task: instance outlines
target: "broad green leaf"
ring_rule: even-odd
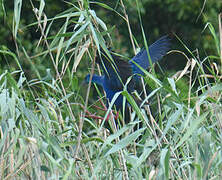
[[[210,113],[209,112],[205,112],[205,113],[195,119],[191,122],[190,123],[189,129],[188,127],[186,132],[187,133],[185,133],[177,144],[175,148],[173,149],[176,149],[180,146],[188,139],[190,135],[192,135],[193,132],[197,129],[201,122],[205,121],[206,120],[206,116]]]
[[[130,144],[137,139],[146,128],[142,128],[130,134],[124,138],[122,139],[109,150],[105,155],[105,157],[120,150],[121,149],[122,149]]]

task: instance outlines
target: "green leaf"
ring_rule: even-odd
[[[166,148],[161,151],[160,159],[160,163],[164,171],[165,179],[168,180],[169,178],[169,165],[170,153],[169,149],[166,149]]]
[[[198,117],[195,119],[190,123],[190,127],[188,127],[186,132],[181,139],[177,144],[175,148],[175,150],[185,142],[189,137],[189,136],[193,134],[198,127],[200,123],[204,121],[205,119],[206,121],[206,117],[209,113],[210,112],[205,112],[204,114],[199,117]]]
[[[141,111],[141,110],[138,106],[134,99],[133,98],[127,91],[123,91],[122,94],[125,98],[126,97],[127,100],[131,105],[136,112],[136,113],[141,120],[145,121],[145,118]]]
[[[127,146],[138,138],[141,133],[147,128],[142,128],[132,133],[121,140],[110,149],[105,155],[106,158],[107,156],[120,150],[121,149],[122,149]]]
[[[17,34],[19,26],[20,20],[21,10],[22,4],[22,0],[15,0],[14,3],[14,10],[13,25],[13,35],[16,39],[17,35]]]

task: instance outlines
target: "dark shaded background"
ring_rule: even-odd
[[[174,33],[182,40],[191,51],[198,49],[201,57],[212,54],[217,54],[213,39],[208,29],[204,30],[206,23],[211,22],[218,33],[218,15],[220,12],[222,5],[222,1],[206,1],[204,8],[203,5],[204,1],[196,0],[142,0],[139,1],[143,27],[149,44],[165,34]],[[132,57],[134,55],[126,22],[118,15],[114,12],[94,4],[91,4],[91,9],[94,9],[97,14],[106,24],[109,28],[114,27],[111,33],[113,45],[112,46],[113,50],[128,57]],[[36,48],[40,35],[37,25],[29,27],[26,26],[36,21],[30,2],[25,0],[23,1],[20,27],[18,35],[18,38],[22,45],[30,56],[34,55],[42,50],[41,47]],[[2,5],[0,12],[0,21],[1,25],[0,32],[0,48],[8,47],[12,52],[16,52],[15,44],[13,40],[12,32],[13,14],[13,1],[6,1],[4,5],[6,16],[4,15]],[[132,30],[132,32],[141,48],[144,44],[135,0],[127,0],[129,1],[124,1]],[[56,16],[57,14],[71,7],[69,5],[62,1],[47,0],[44,11],[48,18]],[[163,68],[174,71],[178,70],[184,67],[186,60],[180,55],[170,55],[163,60]],[[51,62],[41,57],[32,59],[39,71],[45,74],[47,68],[53,69]],[[35,76],[21,49],[19,49],[21,63],[27,76],[31,79]],[[6,58],[0,54],[0,72],[10,67],[12,71],[14,66],[16,70],[16,63],[8,57]],[[88,66],[88,60],[81,62],[76,75],[82,79],[89,70],[84,67]],[[110,6],[123,15],[123,11],[119,1],[99,1]],[[184,47],[175,38],[172,44],[172,49],[178,49],[187,53]],[[50,35],[55,35],[62,23],[65,23],[61,20],[54,23]],[[34,6],[39,7],[39,2],[33,0]],[[70,31],[73,29],[70,26]]]

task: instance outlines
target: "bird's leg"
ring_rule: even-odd
[[[93,114],[87,110],[86,109],[86,113],[85,117],[94,119],[99,120],[103,120],[103,117],[95,115],[97,114],[95,113]],[[84,106],[81,104],[79,104],[82,109],[84,109]]]
[[[85,117],[90,118],[97,120],[103,120],[104,118],[105,117],[99,116],[95,113],[91,113],[90,111],[86,110],[86,114]],[[101,99],[99,99],[99,101],[102,106],[103,107],[96,106],[98,105],[93,105],[96,109],[106,112],[108,109],[104,103],[103,103]],[[109,117],[113,117],[113,116],[110,115],[114,114],[114,117],[115,120],[117,120],[119,116],[119,112],[117,111],[115,114],[113,110],[111,110],[107,116],[106,121],[107,121],[111,118]],[[84,108],[81,104],[80,106],[84,109]]]
[[[117,113],[114,113],[114,111],[112,109],[107,116],[106,120],[107,122],[110,118],[111,116],[112,118],[111,114],[112,112],[115,116],[114,117],[115,120],[117,120],[119,116],[119,112],[117,110]],[[103,108],[100,107],[95,105],[93,106],[96,107],[98,109],[104,111],[105,113],[108,109],[101,99],[99,99],[99,101]]]
[[[100,98],[99,101],[103,108],[107,111],[108,110],[106,106]]]
[[[95,114],[91,114],[89,115],[85,115],[85,117],[94,119],[99,120],[103,120],[103,117],[99,116],[98,116]]]
[[[101,120],[104,118],[100,116],[95,115],[97,114],[95,113],[93,114],[87,110],[86,113],[87,115],[84,116],[86,117],[94,119]]]
[[[119,111],[116,112],[118,113],[116,113],[114,118],[116,121],[119,117]]]

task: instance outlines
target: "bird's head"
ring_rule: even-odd
[[[95,73],[92,77],[92,83],[95,83],[99,85],[104,86],[104,76],[95,75]],[[85,79],[85,83],[89,83],[90,78],[90,74],[89,74],[87,75],[86,75]]]

